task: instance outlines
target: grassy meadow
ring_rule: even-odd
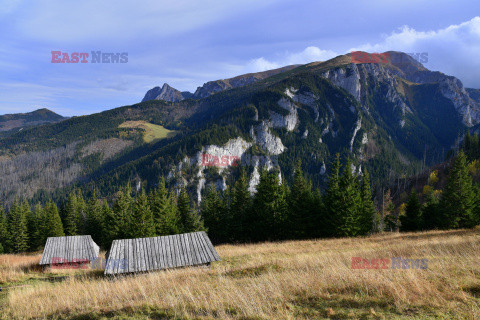
[[[3,319],[267,319],[480,319],[480,228],[470,230],[438,231],[411,233],[385,233],[363,238],[348,238],[239,245],[223,245],[215,247],[223,260],[208,267],[187,268],[111,278],[105,277],[97,270],[53,270],[36,267],[42,254],[22,255],[0,255],[0,286],[4,287],[0,294],[0,314]],[[386,269],[352,269],[352,257],[370,259],[390,259],[397,256],[406,259],[428,259],[428,269],[391,269],[391,262]]]

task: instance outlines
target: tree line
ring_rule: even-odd
[[[453,159],[444,190],[434,189],[439,177],[432,173],[424,190],[424,202],[420,201],[417,193],[413,189],[406,203],[399,206],[401,213],[395,220],[388,216],[384,217],[376,208],[372,195],[368,171],[355,173],[351,162],[342,165],[338,154],[331,166],[326,189],[322,192],[303,174],[300,162],[296,165],[293,178],[290,184],[275,170],[261,169],[256,192],[252,194],[249,190],[249,180],[245,171],[223,192],[212,186],[207,189],[200,206],[195,206],[186,189],[167,188],[163,177],[155,189],[147,193],[143,190],[134,193],[128,184],[117,192],[112,203],[96,197],[95,193],[86,200],[78,189],[70,192],[67,199],[59,208],[51,199],[45,205],[37,204],[32,208],[28,201],[16,199],[10,209],[4,210],[0,205],[0,252],[20,252],[40,250],[48,237],[89,234],[103,249],[108,249],[114,239],[149,237],[206,230],[214,243],[252,242],[276,240],[361,236],[397,226],[404,231],[474,227],[480,222],[480,184],[473,180],[472,170],[480,171],[480,161],[469,162],[467,155],[461,150]]]
[[[114,239],[136,238],[166,235],[203,230],[207,230],[214,243],[233,242],[244,242],[289,239],[302,239],[329,236],[352,236],[368,234],[374,229],[375,206],[372,199],[368,174],[355,175],[349,162],[343,169],[338,155],[332,167],[327,191],[322,195],[303,174],[299,163],[296,168],[292,184],[280,179],[278,171],[261,170],[256,193],[250,194],[249,183],[245,171],[224,193],[210,186],[200,206],[195,206],[186,189],[167,188],[163,179],[156,188],[147,194],[144,190],[134,193],[128,184],[116,193],[113,203],[97,198],[94,194],[86,200],[78,189],[70,192],[66,201],[59,207],[51,200],[44,205],[36,204],[32,209],[28,201],[16,199],[8,211],[0,208],[0,250],[4,252],[20,252],[40,250],[48,237],[89,234],[103,248],[108,249]]]

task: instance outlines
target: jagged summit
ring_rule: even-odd
[[[151,89],[147,92],[145,96],[142,100],[142,102],[150,100],[162,100],[170,102],[178,102],[188,98],[188,93],[185,94],[165,83],[164,82],[162,88],[158,87],[158,86]]]

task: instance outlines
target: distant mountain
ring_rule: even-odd
[[[199,201],[209,184],[225,190],[231,176],[237,176],[242,166],[247,170],[251,192],[255,191],[261,169],[278,170],[285,179],[291,179],[295,164],[300,160],[305,174],[317,185],[324,186],[333,156],[339,152],[344,162],[349,158],[355,173],[368,169],[375,187],[394,181],[395,177],[417,173],[427,166],[442,162],[445,155],[465,132],[480,128],[479,90],[465,88],[458,78],[427,69],[407,54],[388,51],[389,61],[356,63],[350,53],[330,60],[209,82],[199,88],[191,98],[166,85],[151,93],[146,101],[87,116],[71,118],[58,123],[24,129],[0,141],[0,196],[10,201],[16,195],[27,195],[40,201],[48,192],[78,186],[87,193],[95,189],[98,195],[111,195],[119,185],[134,181],[137,187],[153,188],[163,175],[172,186],[184,185]],[[176,133],[148,144],[144,127],[149,129],[152,134],[164,132],[164,128]],[[232,165],[232,159],[238,159],[242,165]],[[41,170],[48,164],[49,170]]]
[[[0,132],[5,132],[15,130],[23,130],[24,128],[43,124],[50,123],[55,123],[64,120],[66,118],[51,111],[45,108],[31,112],[27,113],[8,114],[4,115],[0,115]]]
[[[181,92],[177,89],[173,88],[166,83],[161,87],[155,87],[151,89],[147,92],[145,96],[142,100],[142,102],[152,100],[163,100],[169,102],[177,102],[193,97],[193,94],[189,92]]]
[[[181,92],[165,83],[162,88],[158,87],[154,87],[147,92],[142,100],[142,102],[150,100],[162,100],[170,102],[178,102],[188,98],[201,99],[222,91],[234,88],[242,87],[278,74],[292,69],[299,66],[297,64],[289,66],[257,73],[251,73],[234,77],[235,78],[211,81],[206,83],[202,86],[197,88],[197,90],[193,93],[187,91]]]

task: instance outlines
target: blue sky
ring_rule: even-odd
[[[468,87],[480,88],[480,1],[410,0],[353,1],[293,0],[206,0],[146,1],[40,0],[34,1],[0,0],[0,114],[26,112],[45,107],[66,116],[88,114],[139,102],[147,90],[166,82],[178,89],[193,91],[204,82],[291,64],[323,60],[358,49],[374,52],[397,50],[411,53],[428,52],[427,68],[456,76]],[[102,51],[107,53],[128,52],[128,63],[120,64],[61,64],[51,63],[51,51],[74,52]]]

